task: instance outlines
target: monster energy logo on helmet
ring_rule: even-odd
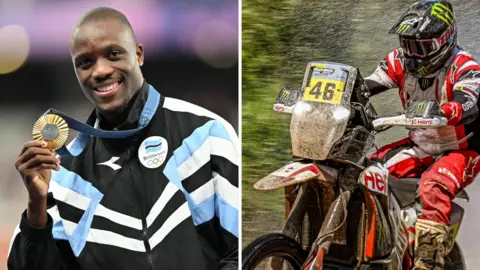
[[[396,32],[399,34],[402,34],[408,31],[412,26],[416,25],[421,21],[424,19],[421,17],[416,17],[414,18],[410,18],[412,19],[405,20],[401,23]]]
[[[418,2],[410,6],[388,33],[398,34],[400,45],[405,57],[404,64],[409,73],[418,77],[424,77],[437,71],[444,65],[451,55],[456,45],[456,30],[454,14],[452,5],[447,0],[425,0],[427,1]]]
[[[405,32],[412,26],[409,24],[403,24],[398,28],[397,33],[399,33],[400,34]]]
[[[448,25],[449,25],[452,23],[454,16],[454,15],[450,8],[440,3],[435,3],[432,7],[431,11],[431,15],[435,16],[443,21]]]
[[[442,0],[438,1],[426,0],[427,1],[418,2],[410,6],[395,25],[388,33],[395,34],[406,35],[411,38],[420,39],[428,39],[437,37],[449,27],[454,21],[454,15],[452,6],[448,1]]]

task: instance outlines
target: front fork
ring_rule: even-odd
[[[343,227],[346,221],[347,213],[347,206],[351,196],[351,191],[347,190],[348,191],[341,191],[337,197],[330,206],[316,240],[312,246],[310,253],[305,263],[302,267],[303,270],[319,270],[323,268],[323,262],[325,254],[327,253],[331,245],[334,241],[336,232]]]
[[[297,235],[301,233],[300,229],[303,218],[307,208],[307,199],[312,188],[310,188],[311,183],[308,182],[299,186],[297,185],[289,186],[285,187],[285,217],[286,221],[282,233],[283,234],[293,239],[295,239]],[[276,257],[272,257],[269,263],[270,265],[269,270],[279,270],[283,269],[283,259]]]
[[[321,189],[318,189],[315,183],[308,182],[298,186],[293,186],[285,187],[285,204],[286,220],[282,234],[294,239],[303,232],[301,231],[303,219],[308,210],[308,201],[309,196],[314,196],[322,202],[317,211],[324,213],[327,212],[324,219],[318,222],[322,222],[322,226],[314,243],[312,243],[309,256],[302,269],[309,270],[313,270],[322,269],[323,262],[323,258],[332,243],[341,243],[345,241],[345,224],[347,213],[347,206],[351,196],[351,191],[342,191],[335,197],[333,183],[323,183],[319,185]],[[270,269],[282,269],[283,260],[277,257],[273,257],[270,263]]]
[[[285,196],[285,220],[287,220],[290,214],[294,204],[297,197],[297,195],[296,191],[297,185],[292,185],[294,186],[287,186],[284,188]]]

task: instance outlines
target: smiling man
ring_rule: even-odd
[[[77,137],[68,147],[69,155],[62,155],[61,159],[42,142],[32,141],[25,143],[15,163],[28,191],[28,204],[12,239],[8,261],[8,269],[238,269],[238,139],[232,126],[215,114],[198,106],[179,100],[162,96],[144,79],[140,68],[144,59],[143,46],[137,43],[134,32],[123,14],[111,8],[98,8],[86,13],[76,25],[70,43],[75,72],[84,94],[96,107],[88,123],[109,134],[130,131],[134,134],[124,138],[99,137]]]
[[[139,90],[144,82],[140,68],[143,64],[144,53],[142,44],[137,44],[132,27],[124,16],[109,9],[98,9],[86,15],[78,22],[71,39],[71,53],[77,77],[85,94],[96,106],[99,112],[110,126],[115,126],[125,119],[129,102]]]

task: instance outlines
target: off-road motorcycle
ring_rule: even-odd
[[[402,115],[379,118],[369,99],[370,94],[357,68],[339,63],[325,62],[310,62],[307,66],[300,91],[286,87],[281,90],[274,105],[274,111],[291,115],[290,131],[293,159],[283,167],[254,184],[255,189],[264,191],[285,188],[286,206],[286,220],[281,233],[270,233],[256,239],[243,250],[242,269],[301,269],[305,270],[326,269],[412,269],[414,253],[415,225],[417,214],[416,192],[419,179],[397,179],[391,176],[385,167],[368,159],[367,155],[373,151],[375,134],[396,125],[411,128],[434,128],[446,125],[448,120],[440,115],[439,104],[435,101],[409,104]],[[464,259],[456,239],[465,210],[456,203],[452,203],[450,230],[444,269],[465,269]],[[463,190],[456,197],[469,198]],[[263,267],[258,264],[266,258],[270,258]]]

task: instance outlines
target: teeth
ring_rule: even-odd
[[[109,91],[114,89],[118,86],[118,82],[116,82],[106,86],[98,87],[97,88],[100,92],[104,92]]]

